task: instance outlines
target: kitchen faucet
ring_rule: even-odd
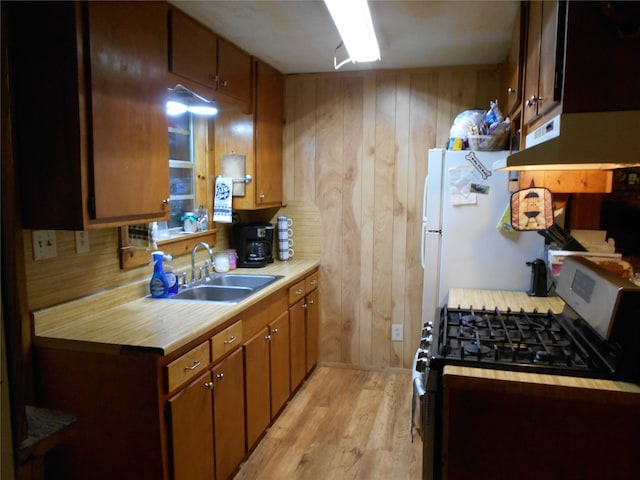
[[[205,242],[198,242],[194,247],[192,251],[191,268],[191,282],[195,282],[195,256],[199,246],[206,248],[209,253],[212,268],[214,264],[214,252],[212,248]]]

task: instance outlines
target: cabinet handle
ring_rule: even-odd
[[[301,307],[304,309],[306,309],[308,306],[308,304],[304,303]]]
[[[216,378],[219,379],[220,381],[224,380],[224,374],[222,373],[218,374],[217,373]]]
[[[295,293],[296,295],[300,295],[304,293],[304,290],[303,289],[299,289],[295,291]]]
[[[272,337],[271,335],[266,335],[265,338],[265,340],[270,341],[271,341]]]
[[[227,87],[228,85],[228,81],[224,80],[219,82],[219,85],[223,87]]]
[[[201,364],[201,362],[197,360],[196,361],[195,360],[193,364],[194,365],[185,367],[185,370],[190,370],[192,371],[199,367]]]
[[[309,305],[313,305],[314,303],[313,299],[312,301],[311,299],[308,303]]]
[[[531,96],[525,103],[525,106],[529,108],[534,107],[537,103],[541,103],[542,101],[542,97]]]
[[[205,388],[209,390],[211,390],[215,387],[214,386],[213,382],[206,382],[204,385]]]
[[[263,193],[262,192],[259,196],[260,200],[264,200],[265,198],[265,194]]]
[[[513,95],[517,93],[517,90],[510,87],[508,87],[507,92],[509,95]]]
[[[309,283],[312,285],[317,285],[318,283],[318,281],[317,280],[313,280]]]
[[[171,201],[171,199],[169,198],[165,198],[167,199],[163,199],[162,202],[163,205],[169,205]]]
[[[275,327],[272,331],[273,336],[274,335],[277,335],[279,332],[280,331],[276,328]]]
[[[229,339],[224,341],[224,344],[230,344],[234,343],[237,339],[237,337],[235,336],[231,336]]]

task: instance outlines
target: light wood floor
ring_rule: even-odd
[[[411,372],[396,372],[340,368],[321,366],[316,369],[266,434],[248,459],[241,467],[234,480],[274,479],[291,480],[337,480],[358,479],[411,480],[420,478],[422,444],[419,437],[411,444],[409,432],[409,415],[411,400]]]

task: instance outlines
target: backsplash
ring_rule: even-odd
[[[31,230],[24,230],[24,250],[29,310],[35,310],[131,284],[135,296],[143,296],[148,294],[148,284],[152,271],[151,266],[143,266],[127,270],[121,270],[118,254],[119,233],[117,228],[107,228],[88,231],[89,252],[76,254],[75,231],[55,231],[57,255],[53,258],[47,258],[35,261],[33,257]],[[296,256],[319,258],[320,226],[319,213],[315,205],[304,202],[291,202],[288,206],[274,211],[273,224],[278,214],[293,217],[296,230]],[[217,241],[214,250],[222,250],[229,247],[228,225],[216,224]],[[191,255],[185,254],[174,258],[173,262],[178,272],[189,272],[191,267]],[[197,261],[201,261],[201,252]]]

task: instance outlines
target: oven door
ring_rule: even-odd
[[[432,480],[441,478],[441,441],[440,437],[441,423],[438,406],[442,404],[440,396],[440,372],[430,367],[430,359],[418,359],[419,350],[414,360],[413,377],[413,399],[411,423],[412,441],[414,428],[418,431],[423,441],[423,449],[422,476],[423,480]],[[426,363],[424,372],[419,371],[416,367],[421,361]]]

